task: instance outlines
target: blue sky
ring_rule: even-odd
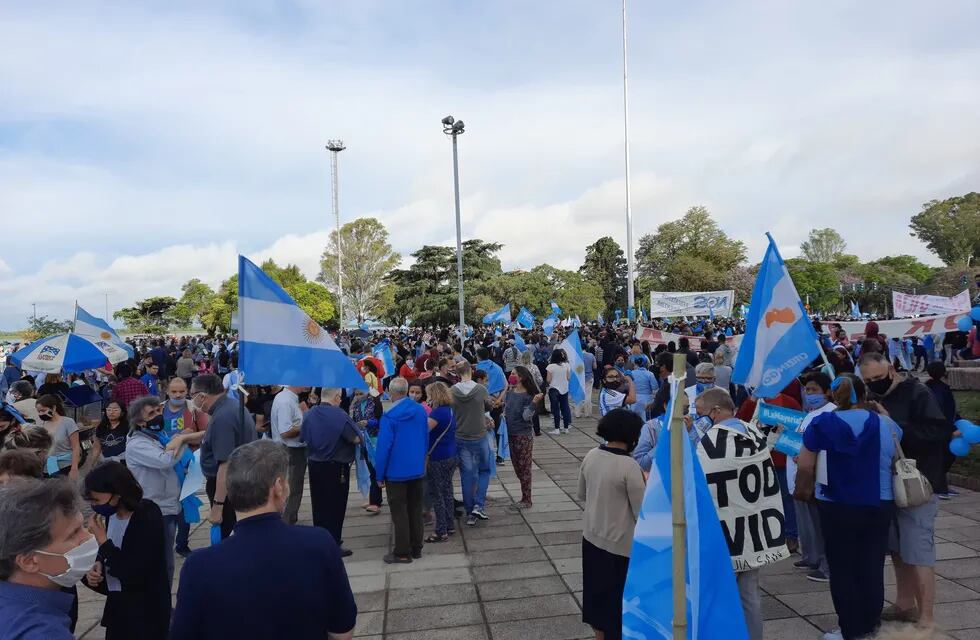
[[[215,284],[234,271],[236,253],[297,263],[313,277],[331,223],[327,138],[343,138],[349,148],[340,155],[342,218],[375,215],[389,227],[395,247],[405,255],[423,244],[454,241],[450,146],[438,121],[449,112],[468,123],[460,151],[464,235],[502,242],[506,269],[548,263],[571,269],[581,264],[586,244],[605,234],[624,242],[620,6],[616,1],[524,2],[230,2],[2,3],[0,37],[10,55],[0,57],[0,216],[5,243],[0,258],[0,330],[21,327],[35,301],[40,313],[67,318],[74,300],[100,312],[107,291],[113,310],[147,295],[179,293],[179,284],[195,275]],[[748,243],[751,259],[760,259],[768,229],[790,257],[811,227],[836,226],[863,258],[906,252],[935,261],[907,231],[907,221],[925,201],[975,190],[980,182],[979,47],[971,27],[980,23],[980,5],[966,0],[931,4],[912,2],[632,2],[630,17],[630,92],[635,238],[703,203],[728,233]]]

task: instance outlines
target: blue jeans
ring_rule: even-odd
[[[176,542],[175,546],[177,550],[184,551],[189,550],[189,540],[190,524],[186,522],[186,521],[182,515],[177,518]]]
[[[782,500],[784,516],[785,536],[787,539],[798,540],[798,535],[797,524],[794,500],[788,491],[787,478],[787,473],[785,468],[777,468],[775,469],[779,484]]]
[[[485,505],[485,500],[490,478],[490,458],[491,452],[489,444],[486,438],[474,441],[457,439],[458,455],[463,499],[465,511],[468,515],[477,507],[482,509]]]
[[[173,580],[175,568],[174,547],[174,541],[179,521],[183,520],[182,514],[176,515],[167,515],[163,516],[163,520],[165,529],[165,553],[168,576],[170,581],[170,585],[173,585]]]
[[[553,416],[555,428],[557,431],[563,419],[565,428],[571,427],[571,411],[568,398],[568,393],[562,394],[557,391],[553,386],[548,391],[551,410]]]

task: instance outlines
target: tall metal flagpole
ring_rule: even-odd
[[[333,212],[335,217],[337,238],[337,252],[339,321],[339,330],[344,331],[344,305],[343,298],[342,265],[341,228],[340,220],[338,186],[338,153],[346,148],[341,140],[328,140],[326,147],[331,153],[332,204]]]
[[[624,141],[625,163],[626,209],[627,235],[627,245],[626,249],[628,274],[627,279],[628,308],[635,308],[634,278],[634,263],[632,229],[632,218],[630,192],[630,161],[629,138],[628,99],[627,48],[627,23],[626,0],[623,0],[623,85],[624,107]]]
[[[683,387],[678,383],[676,396],[673,400],[673,412],[670,418],[670,436],[671,455],[670,464],[672,519],[672,601],[673,616],[672,635],[673,640],[684,640],[687,636],[686,599],[686,533],[687,526],[684,499],[684,491],[683,456],[687,438],[686,430],[683,418],[687,404]],[[683,381],[683,375],[675,372],[685,372],[686,360],[684,354],[674,355],[673,366],[674,375],[680,375]]]
[[[457,246],[458,299],[459,329],[462,333],[464,325],[464,298],[461,232],[460,205],[459,182],[458,162],[457,139],[457,134],[455,131],[452,135],[455,204]]]

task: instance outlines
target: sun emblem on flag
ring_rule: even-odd
[[[101,338],[107,340],[111,338],[112,336],[109,332],[105,331],[101,331],[100,336]]]
[[[308,343],[315,344],[321,342],[323,338],[324,334],[322,327],[313,320],[308,318],[303,327],[303,334]]]

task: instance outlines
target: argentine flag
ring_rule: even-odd
[[[755,397],[766,398],[775,396],[812,361],[820,355],[816,332],[811,324],[791,278],[772,238],[768,235],[770,243],[759,271],[752,295],[752,302],[746,322],[746,333],[740,346],[731,381],[754,389]]]
[[[532,329],[535,320],[535,316],[525,307],[521,307],[516,319],[519,324],[526,329]]]
[[[554,331],[556,325],[557,325],[558,320],[553,314],[543,321],[542,327],[545,335],[550,337]]]
[[[289,295],[256,265],[243,256],[239,256],[239,310],[241,327],[239,333],[239,368],[248,384],[269,385],[316,386],[332,388],[352,388],[367,389],[367,385],[352,363],[340,350],[325,330],[300,309]]]
[[[510,303],[507,303],[497,311],[486,314],[483,319],[483,324],[492,324],[496,322],[501,322],[505,324],[511,324],[511,316]]]
[[[635,307],[629,306],[627,312],[627,317],[629,322],[634,322],[636,318],[636,311]]]
[[[706,479],[686,432],[683,438],[683,487],[686,524],[686,564],[687,638],[691,640],[748,640],[748,634],[728,547]],[[673,637],[672,564],[673,542],[670,464],[671,456],[670,427],[668,418],[659,440],[636,527],[623,598],[623,637],[669,640]],[[684,398],[681,380],[670,377],[670,399],[665,417],[673,416],[673,404],[678,397]]]
[[[520,334],[515,332],[514,335],[514,339],[515,347],[522,353],[527,352],[528,348],[524,340]]]
[[[604,321],[601,312],[597,314],[597,321],[599,325],[604,325]]]
[[[562,313],[562,310],[556,302],[552,300],[549,304],[553,314],[559,317]]]
[[[572,400],[576,404],[584,401],[586,397],[585,369],[581,343],[577,330],[573,330],[558,346],[563,349],[567,355],[572,375],[569,382],[569,393]]]
[[[82,308],[76,303],[74,327],[73,333],[80,335],[98,338],[110,342],[126,351],[130,358],[134,357],[134,351],[111,327],[108,322],[89,313]]]
[[[851,316],[855,318],[861,318],[861,312],[858,303],[855,301],[851,301]]]
[[[373,356],[381,360],[385,368],[386,378],[397,375],[395,364],[389,339],[385,339],[380,343],[376,345],[372,348],[372,352]]]

